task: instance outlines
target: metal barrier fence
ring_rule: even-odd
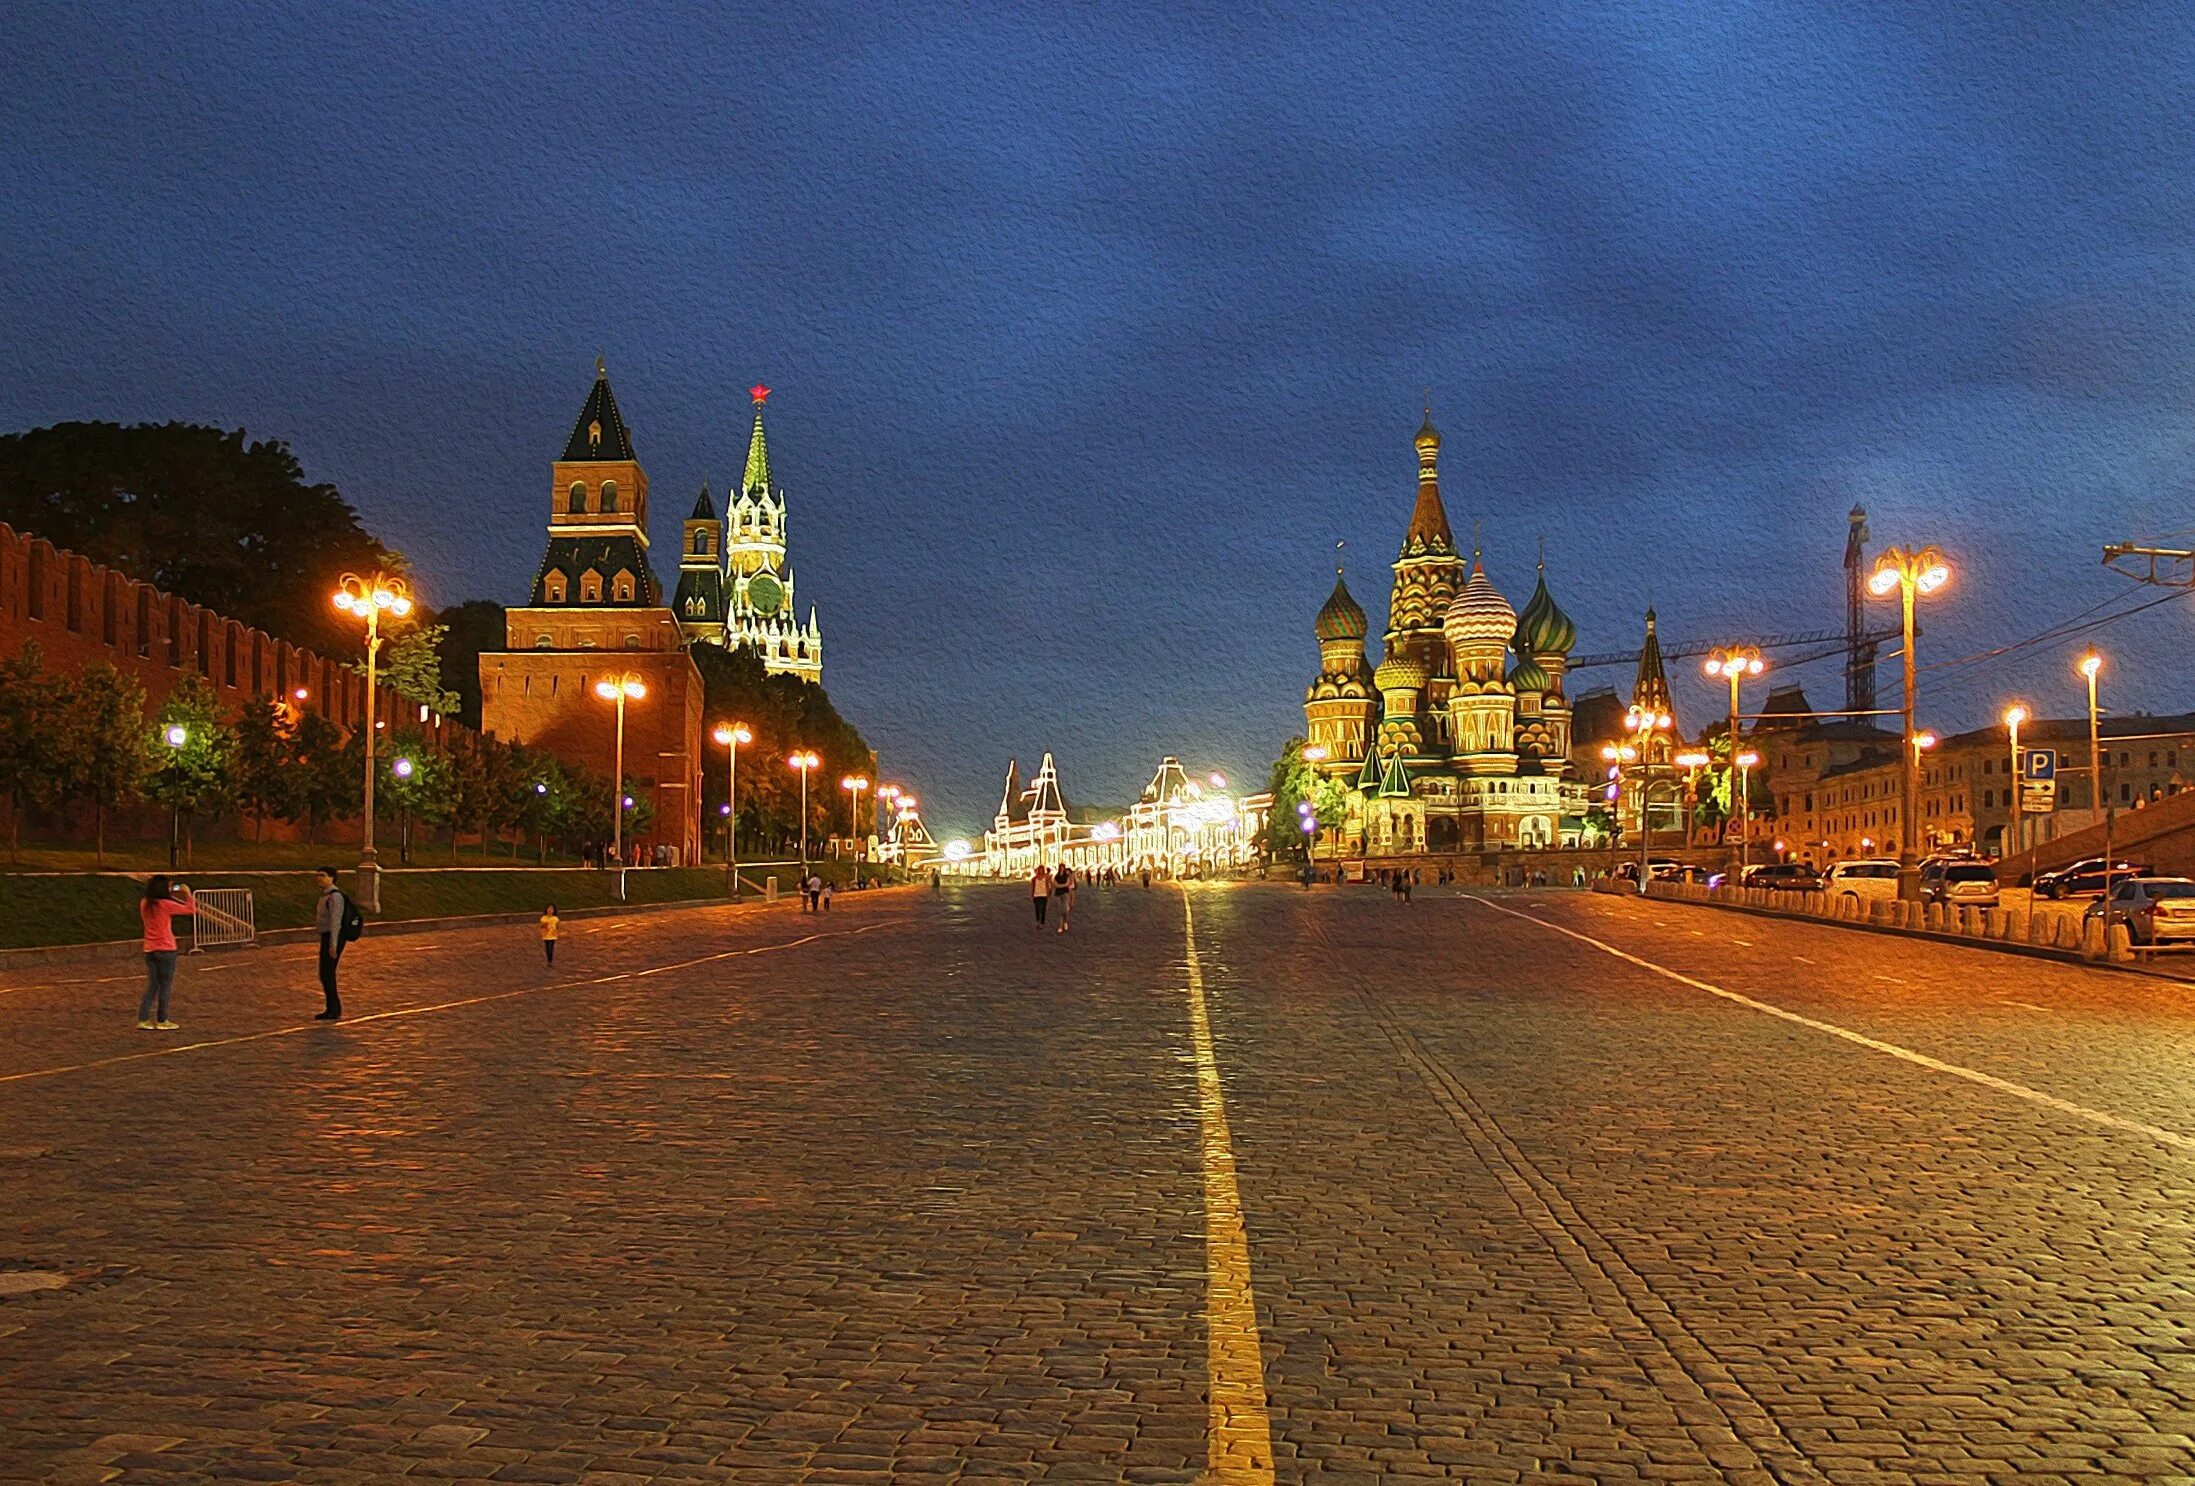
[[[192,940],[194,953],[207,948],[257,943],[253,895],[250,889],[200,889],[193,894],[196,907]]]

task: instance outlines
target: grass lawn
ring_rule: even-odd
[[[614,904],[614,873],[577,868],[542,870],[520,868],[489,871],[387,870],[382,876],[382,909],[371,921],[537,912],[552,901],[563,911]],[[136,937],[141,881],[127,876],[81,874],[46,876],[0,874],[0,949],[99,942]],[[218,870],[176,874],[194,888],[248,887],[253,893],[256,924],[262,931],[310,926],[319,893],[310,871],[226,875]],[[720,898],[725,888],[722,867],[633,870],[627,873],[627,902],[641,904]],[[782,891],[790,893],[793,868],[785,867],[747,875],[754,884],[774,870]],[[818,870],[839,883],[850,879],[852,864],[822,864]],[[342,885],[351,888],[350,853],[344,854]]]
[[[243,838],[200,839],[195,844],[187,871],[204,876],[214,871],[294,868],[307,871],[326,861],[346,865],[357,860],[357,845],[282,841],[256,842]],[[0,871],[95,871],[96,857],[90,845],[25,842],[12,868],[0,849]],[[485,858],[469,843],[453,863],[446,843],[418,845],[412,853],[415,866],[537,866],[533,844],[525,843],[515,861],[499,841]],[[106,870],[147,872],[167,870],[167,842],[163,840],[111,841],[106,854]],[[551,849],[547,865],[578,866],[577,857]],[[384,862],[394,863],[393,841],[380,842]]]

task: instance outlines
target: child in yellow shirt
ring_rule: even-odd
[[[549,904],[539,921],[546,964],[553,966],[560,922],[555,905]]]

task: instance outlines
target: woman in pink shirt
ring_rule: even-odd
[[[178,1024],[168,1019],[169,1003],[176,971],[178,951],[173,925],[174,916],[195,913],[195,901],[187,885],[174,884],[162,873],[149,878],[141,905],[142,945],[147,971],[146,988],[141,998],[138,1025],[143,1030],[178,1030]]]

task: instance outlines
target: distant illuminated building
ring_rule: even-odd
[[[1223,775],[1193,779],[1177,757],[1166,757],[1138,799],[1116,818],[1078,823],[1071,820],[1052,754],[1046,753],[1038,773],[1024,786],[1017,763],[1010,763],[999,808],[979,854],[972,848],[958,859],[947,853],[947,866],[963,872],[998,877],[1027,877],[1040,864],[1079,870],[1155,871],[1165,875],[1233,869],[1256,859],[1272,797],[1265,792],[1239,797],[1228,792]]]

